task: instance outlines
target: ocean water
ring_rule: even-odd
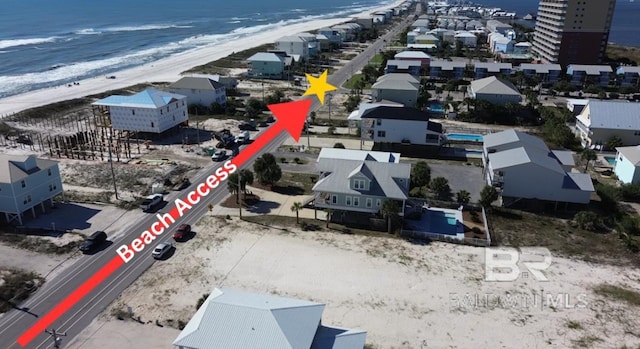
[[[312,1],[276,0],[239,0],[233,1],[211,0],[158,0],[152,1],[128,0],[93,1],[79,0],[3,0],[0,15],[0,98],[40,88],[63,84],[144,64],[198,47],[226,42],[274,28],[316,19],[347,17],[353,14],[396,2],[391,0],[334,0]]]

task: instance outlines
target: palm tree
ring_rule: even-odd
[[[331,219],[332,213],[333,215],[333,210],[331,209],[327,209],[326,212],[327,212],[326,221],[326,228],[329,228],[329,223]]]
[[[456,198],[457,202],[462,204],[466,204],[470,202],[470,194],[468,191],[464,190],[461,190],[456,193]]]
[[[396,219],[394,218],[397,217],[399,209],[398,204],[396,201],[392,200],[385,200],[380,210],[382,215],[386,220],[387,218],[388,228],[388,233],[391,233],[391,227],[392,219]]]
[[[295,202],[291,207],[291,211],[296,213],[296,224],[299,224],[299,209],[300,211],[303,207],[302,203],[298,202]]]
[[[590,161],[598,159],[595,151],[591,149],[584,149],[581,153],[581,158],[584,160],[586,160],[585,173],[587,172]]]

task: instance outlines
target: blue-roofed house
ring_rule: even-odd
[[[518,67],[525,77],[530,78],[535,77],[542,83],[554,84],[558,81],[560,77],[562,72],[562,67],[558,64],[539,64],[523,63]]]
[[[474,66],[475,79],[481,79],[490,76],[496,76],[501,75],[510,76],[512,73],[512,68],[513,68],[511,63],[500,63],[480,62],[476,62]]]
[[[399,163],[394,159],[399,159],[399,154],[388,153],[385,155],[375,154],[371,152],[356,150],[345,150],[338,153],[325,153],[323,157],[318,158],[317,168],[319,172],[319,179],[312,189],[315,197],[314,205],[319,208],[325,208],[343,212],[354,212],[374,215],[379,214],[384,200],[395,200],[399,202],[400,214],[403,214],[404,204],[408,197],[411,167],[410,163]]]
[[[493,133],[483,136],[483,159],[484,171],[488,185],[496,187],[501,197],[502,205],[509,206],[521,200],[536,200],[554,202],[588,204],[594,189],[590,176],[582,173],[574,173],[570,170],[575,164],[571,152],[550,150],[542,140],[538,138],[525,133],[511,129],[500,132]]]
[[[601,86],[607,86],[610,82],[613,71],[610,65],[568,65],[566,74],[571,76],[571,83],[576,86],[581,86],[584,84],[595,84]]]
[[[640,84],[640,67],[634,66],[621,66],[615,71],[618,76],[622,76],[620,83],[622,86],[629,87],[638,87]]]
[[[258,52],[247,59],[249,66],[247,74],[248,77],[270,79],[281,79],[285,77],[286,63],[286,56],[272,52]]]
[[[180,349],[260,349],[267,348],[290,349],[363,349],[367,332],[326,326],[321,323],[321,317],[325,306],[324,304],[264,294],[259,294],[235,290],[215,288],[172,344]]]
[[[640,146],[629,146],[627,147],[617,147],[616,149],[617,153],[615,158],[614,171],[619,181],[626,184],[635,184],[640,183]]]
[[[611,137],[616,136],[620,138],[624,145],[630,146],[640,144],[640,103],[607,101],[597,100],[589,100],[585,107],[576,117],[575,133],[579,136],[584,147],[593,147],[606,144]]]
[[[148,89],[129,96],[117,95],[113,95],[97,101],[92,104],[94,109],[107,116],[112,129],[122,131],[161,133],[188,121],[187,100],[187,96],[152,89]]]

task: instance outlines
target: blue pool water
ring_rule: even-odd
[[[608,164],[614,166],[616,162],[616,158],[614,157],[604,156],[606,157],[604,157]]]
[[[444,113],[445,111],[443,106],[439,103],[430,103],[428,107],[429,111],[434,112],[440,113]]]
[[[429,223],[430,232],[441,234],[452,235],[457,235],[457,219],[443,212],[439,211],[429,211]]]
[[[483,141],[483,137],[482,135],[468,134],[459,134],[453,133],[451,134],[447,134],[446,137],[451,140],[466,141],[482,142]]]

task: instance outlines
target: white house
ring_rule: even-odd
[[[360,125],[361,129],[361,139],[363,142],[367,140],[377,143],[390,143],[439,146],[446,140],[442,133],[442,125],[429,120],[428,112],[409,107],[402,107],[380,106],[378,107],[369,109],[362,113]]]
[[[287,54],[296,58],[301,57],[299,58],[307,59],[318,54],[319,46],[314,34],[310,36],[305,33],[299,33],[301,34],[282,37],[275,41],[275,49],[286,53]]]
[[[336,148],[322,148],[318,156],[317,161],[318,162],[323,159],[336,159],[347,160],[368,161],[372,161],[394,163],[399,163],[401,155],[400,153],[396,153],[376,151],[370,151]]]
[[[394,55],[394,60],[399,60],[420,61],[422,66],[424,68],[428,67],[430,62],[431,57],[424,52],[420,51],[403,51]]]
[[[477,43],[477,36],[467,31],[464,31],[457,33],[454,37],[456,41],[460,41],[463,47],[476,47]]]
[[[575,133],[579,136],[584,147],[594,147],[600,145],[606,145],[607,141],[614,136],[619,137],[622,141],[623,145],[636,145],[640,144],[640,104],[628,102],[619,102],[595,100],[589,100],[586,105],[576,117]]]
[[[489,101],[494,104],[503,105],[507,103],[520,103],[522,99],[521,95],[513,84],[505,80],[500,79],[494,76],[472,81],[467,91],[470,98]]]
[[[0,154],[0,212],[4,213],[7,222],[17,221],[22,225],[22,214],[30,209],[35,218],[35,208],[39,205],[45,211],[44,205],[47,200],[53,206],[53,198],[63,193],[63,188],[57,161],[38,158],[32,155],[20,156]]]
[[[222,106],[226,106],[226,89],[223,84],[210,78],[202,77],[184,77],[167,87],[173,93],[186,96],[188,104],[195,104],[210,108],[213,103],[216,103]]]
[[[187,100],[187,96],[152,89],[148,89],[130,96],[113,95],[93,103],[92,105],[108,115],[110,119],[112,129],[123,131],[127,131],[157,133],[161,133],[174,127],[188,121]]]
[[[503,206],[507,206],[524,199],[556,202],[588,204],[594,188],[591,179],[588,174],[570,172],[574,164],[573,155],[564,151],[553,151],[548,148],[541,139],[521,132],[511,129],[500,132],[493,133],[483,136],[483,160],[485,176],[488,184],[497,187],[502,199]]]
[[[264,294],[258,294],[235,290],[215,288],[172,344],[180,349],[229,349],[233,348],[254,349],[270,348],[287,349],[363,349],[366,339],[366,331],[329,327],[322,324],[321,317],[325,306],[324,304]]]
[[[320,174],[319,179],[312,189],[315,197],[314,205],[319,208],[328,208],[337,211],[369,214],[374,215],[378,214],[385,200],[395,200],[402,204],[398,206],[403,214],[404,203],[408,197],[411,168],[411,164],[397,162],[400,156],[396,153],[376,154],[380,152],[371,152],[358,150],[342,149],[331,154],[325,153],[325,156],[318,159],[317,168]]]
[[[614,172],[619,180],[623,183],[628,184],[635,184],[640,183],[640,146],[631,146],[627,147],[617,147],[616,150],[617,151],[614,168]]]
[[[390,73],[379,77],[376,82],[371,86],[372,94],[376,101],[381,101],[383,100],[401,103],[406,106],[415,106],[416,104],[419,92],[419,82],[416,78],[409,74],[403,73]]]

